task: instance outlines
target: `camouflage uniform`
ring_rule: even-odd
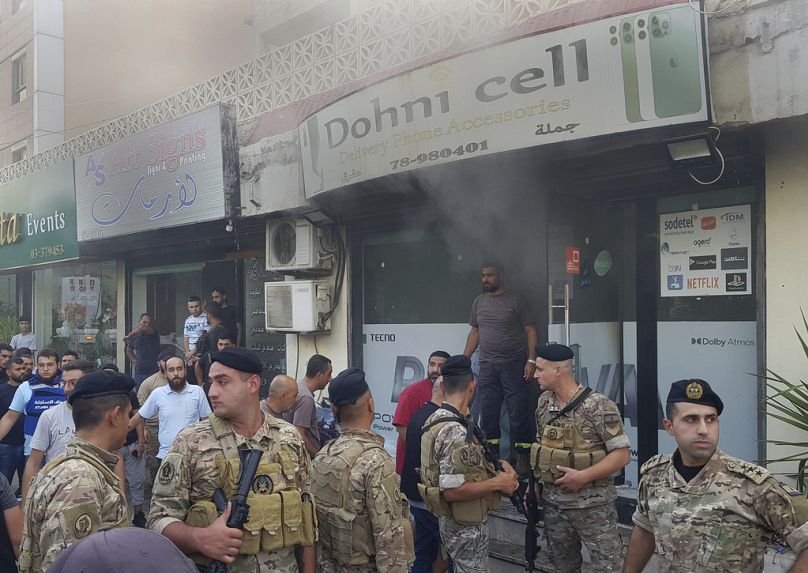
[[[726,455],[717,449],[703,469],[688,483],[676,472],[671,456],[657,455],[642,466],[637,509],[633,517],[634,523],[654,535],[660,573],[697,573],[716,572],[749,573],[762,571],[766,545],[773,532],[781,534],[796,553],[801,553],[808,545],[808,500],[794,489],[780,484],[764,468]]]
[[[617,527],[617,518],[614,503],[617,496],[611,477],[598,480],[575,492],[564,491],[552,482],[564,475],[555,466],[560,465],[580,470],[595,464],[612,451],[631,446],[623,428],[622,418],[614,402],[598,392],[592,392],[576,408],[559,417],[561,407],[556,404],[553,392],[544,392],[540,397],[536,414],[537,440],[542,446],[534,443],[531,460],[537,477],[543,483],[542,500],[545,511],[545,531],[551,560],[559,573],[580,572],[582,564],[581,541],[585,544],[591,556],[593,569],[599,572],[621,572],[623,550]],[[548,443],[557,448],[558,456],[549,454]],[[583,390],[580,386],[569,402],[576,399]]]
[[[439,429],[435,438],[432,454],[439,467],[440,473],[438,485],[441,491],[462,487],[467,480],[465,475],[458,466],[458,459],[467,466],[482,466],[486,464],[484,447],[476,438],[469,444],[466,440],[468,431],[464,425],[454,420],[446,423]],[[441,515],[439,519],[439,526],[442,543],[453,562],[455,573],[484,573],[488,571],[488,553],[489,535],[486,516],[477,525],[462,525],[449,515]],[[425,427],[438,420],[457,418],[457,413],[445,409],[445,405],[427,419]]]
[[[34,573],[47,570],[65,548],[99,530],[126,526],[128,522],[127,504],[118,479],[114,472],[119,457],[75,436],[68,443],[65,454],[48,463],[33,479],[26,498],[23,537],[19,562],[19,571],[23,573]]]
[[[317,504],[320,538],[318,542],[318,571],[326,573],[370,573],[374,572],[403,573],[408,572],[407,536],[411,537],[411,530],[404,525],[402,499],[394,463],[384,448],[384,439],[371,431],[344,429],[339,437],[330,442],[318,453],[313,462],[313,491]],[[339,517],[343,510],[355,516],[350,523],[354,526],[346,531],[346,540],[334,535],[347,520]],[[335,488],[343,473],[340,467],[347,463],[347,488],[334,496]],[[360,519],[371,531],[357,531]],[[339,559],[333,554],[336,547],[342,554]],[[353,561],[353,564],[339,564],[340,561]],[[355,563],[367,559],[368,563]]]
[[[211,416],[181,430],[163,461],[154,485],[152,501],[147,526],[160,534],[171,523],[199,518],[195,508],[205,505],[213,512],[210,501],[216,488],[222,488],[229,497],[228,482],[232,482],[238,474],[237,469],[229,466],[228,449],[260,449],[266,452],[262,460],[270,463],[268,471],[259,467],[252,490],[263,495],[290,489],[299,492],[307,497],[310,490],[310,460],[297,430],[289,425],[280,423],[273,417],[266,415],[263,424],[253,437],[247,439],[233,431],[228,421]],[[274,551],[260,550],[253,554],[240,554],[228,568],[231,573],[285,573],[299,571],[293,547],[284,547]],[[275,510],[259,511],[251,505],[251,517],[277,519],[280,528],[281,501]],[[251,533],[264,541],[270,532],[265,530]],[[216,516],[207,514],[206,523],[211,523]],[[201,555],[191,555],[195,560],[206,561]],[[195,521],[189,525],[203,527],[202,523]],[[276,530],[272,530],[271,535],[282,535]],[[244,528],[249,530],[249,520]]]

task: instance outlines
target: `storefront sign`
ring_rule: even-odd
[[[76,208],[73,175],[73,161],[66,161],[12,181],[0,187],[0,269],[10,269],[74,259],[78,258],[78,244],[76,234]]]
[[[364,339],[363,354],[363,368],[374,399],[375,411],[372,429],[384,437],[386,449],[394,455],[398,435],[392,422],[400,394],[410,384],[426,378],[428,357],[434,350],[444,350],[451,354],[462,353],[470,327],[466,324],[366,324],[363,328]]]
[[[77,158],[75,175],[79,241],[87,241],[101,239],[144,231],[224,218],[229,214],[228,203],[237,185],[237,155],[234,142],[234,129],[226,108],[218,105],[118,141]]]
[[[660,284],[662,297],[686,296],[745,295],[752,294],[752,263],[751,207],[747,205],[708,209],[660,215]]]
[[[392,78],[340,100],[309,118],[299,127],[307,198],[342,186],[398,172],[510,150],[674,124],[709,120],[702,17],[687,2],[592,22],[526,38],[471,53]]]
[[[567,246],[566,249],[566,274],[580,274],[581,271],[580,266],[580,248],[576,247],[571,247]]]

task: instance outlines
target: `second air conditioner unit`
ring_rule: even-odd
[[[311,272],[320,274],[330,273],[333,258],[331,234],[331,227],[317,227],[304,218],[267,221],[266,240],[266,268],[270,271],[282,273]]]
[[[282,281],[265,283],[265,328],[270,331],[299,333],[322,332],[330,330],[330,320],[325,318],[331,307],[332,302],[330,285],[328,280],[302,280],[298,281]]]

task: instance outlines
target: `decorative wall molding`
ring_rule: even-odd
[[[366,10],[262,55],[237,67],[77,136],[57,146],[0,170],[0,185],[63,160],[77,156],[138,132],[144,131],[217,102],[224,102],[232,105],[239,123],[246,123],[314,97],[380,74],[393,68],[405,69],[439,53],[441,58],[511,37],[529,20],[562,9],[591,13],[594,3],[603,11],[619,4],[625,6],[625,0],[386,0]]]

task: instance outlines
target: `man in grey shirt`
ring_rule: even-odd
[[[467,339],[464,354],[470,358],[478,346],[480,370],[478,384],[475,394],[475,411],[479,413],[481,426],[489,442],[499,451],[500,435],[500,410],[504,398],[509,416],[510,424],[511,457],[516,451],[516,468],[522,478],[526,478],[529,470],[529,452],[534,437],[531,429],[530,388],[533,378],[538,337],[534,319],[527,301],[519,295],[505,289],[503,265],[497,262],[485,262],[482,271],[482,281],[483,293],[477,296],[472,305],[469,322],[471,329]]]
[[[331,360],[324,356],[315,353],[308,361],[305,377],[298,382],[298,396],[292,409],[283,415],[284,420],[294,425],[300,433],[309,455],[313,458],[317,453],[321,446],[319,434],[316,404],[314,400],[314,392],[323,390],[331,380],[333,368]]]
[[[72,415],[72,405],[66,400],[56,406],[45,411],[40,418],[31,441],[31,453],[26,463],[22,485],[22,499],[24,500],[31,480],[46,463],[65,452],[68,440],[75,436],[75,426]],[[62,371],[62,387],[67,398],[71,396],[77,382],[82,376],[95,370],[93,363],[86,360],[74,360],[65,365]]]

